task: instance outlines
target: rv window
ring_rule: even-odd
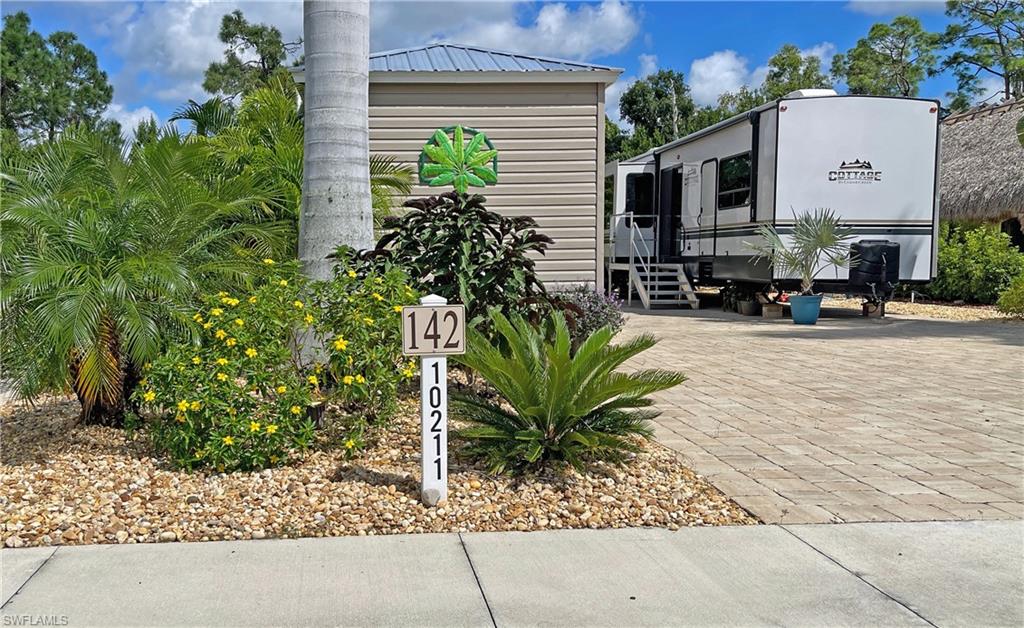
[[[631,173],[626,176],[625,205],[625,210],[634,214],[637,227],[648,228],[653,226],[653,220],[654,206],[653,199],[654,177],[653,173]]]
[[[718,209],[726,209],[749,205],[751,193],[751,154],[748,152],[743,154],[721,160],[719,168],[718,185]]]

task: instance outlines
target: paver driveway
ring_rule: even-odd
[[[657,406],[664,411],[657,424],[657,439],[682,453],[696,470],[765,522],[807,523],[838,521],[1024,518],[1024,325],[1006,322],[965,322],[901,318],[865,319],[850,315],[822,319],[816,327],[795,326],[788,320],[769,321],[709,311],[632,311],[624,334],[652,331],[662,342],[630,363],[634,366],[683,370],[689,381],[657,396]]]

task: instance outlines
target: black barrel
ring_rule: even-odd
[[[891,294],[899,280],[900,252],[900,243],[884,240],[862,240],[851,244],[850,248],[852,257],[848,283],[851,293],[886,297]]]

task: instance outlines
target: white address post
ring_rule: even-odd
[[[421,356],[421,499],[426,506],[434,506],[447,499],[447,473],[448,469],[447,440],[447,355],[465,353],[465,327],[464,308],[460,305],[448,306],[445,298],[431,294],[420,299],[421,306],[410,306],[403,308],[403,354]]]

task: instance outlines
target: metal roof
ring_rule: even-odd
[[[370,53],[369,70],[373,72],[580,72],[622,72],[618,68],[559,59],[513,53],[463,45],[441,43],[417,47]]]

